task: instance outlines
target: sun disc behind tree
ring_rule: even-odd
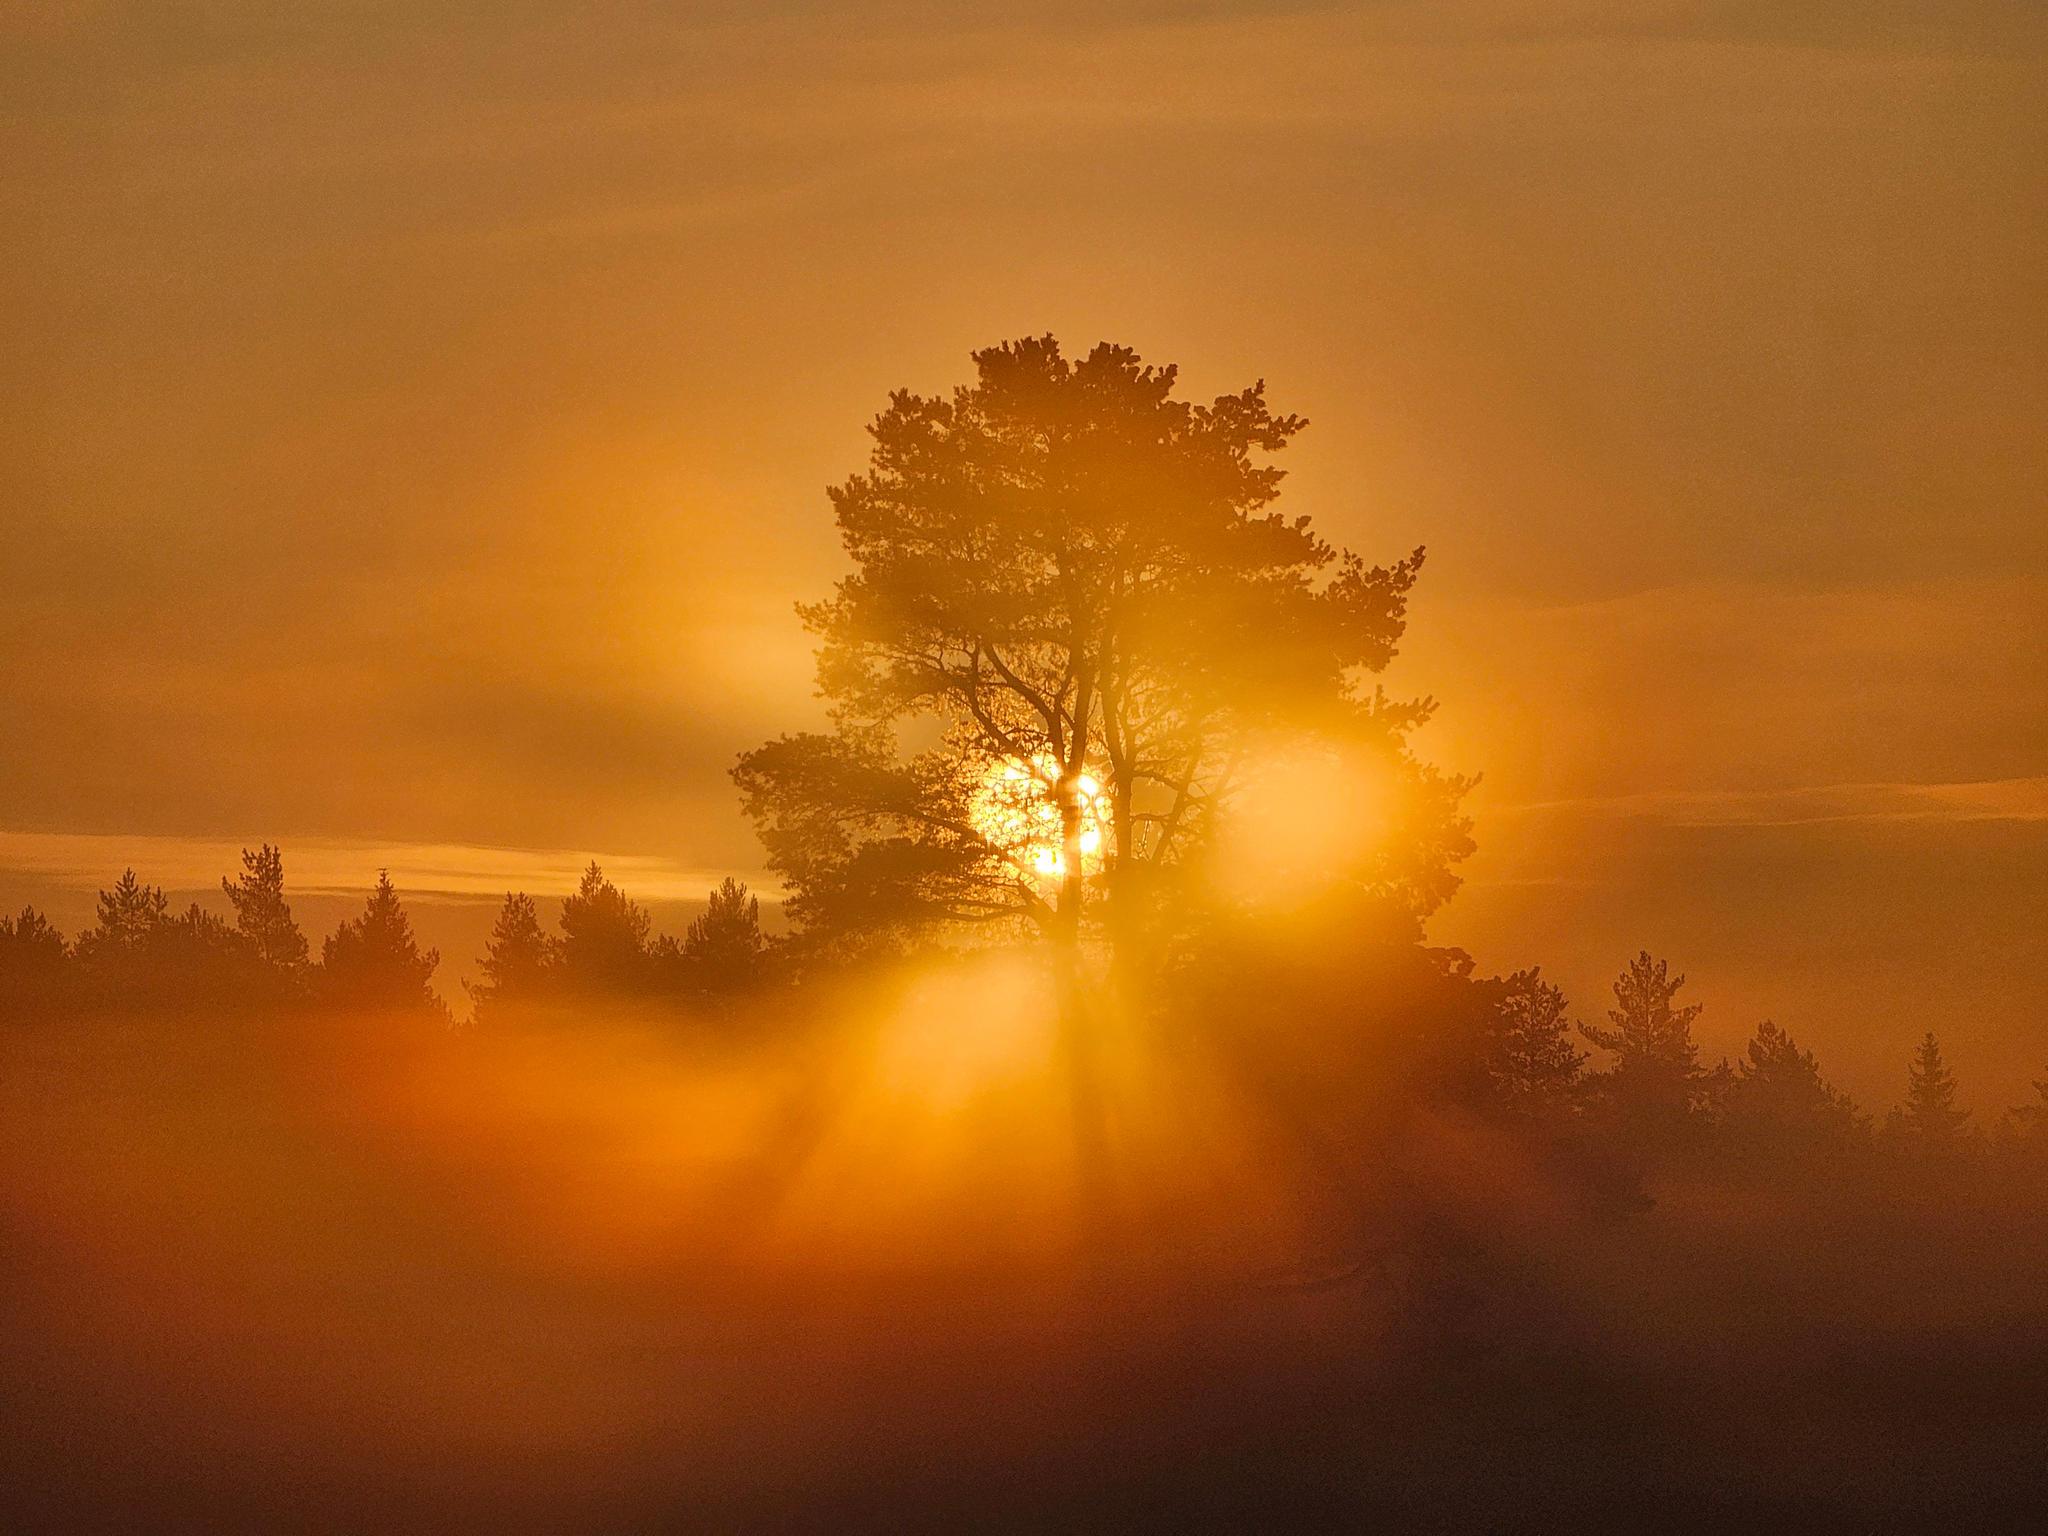
[[[976,833],[1006,860],[1039,879],[1058,883],[1064,877],[1066,866],[1063,797],[1074,806],[1080,819],[1075,844],[1080,853],[1084,877],[1099,874],[1103,867],[1111,809],[1099,779],[1086,771],[1074,775],[1063,786],[1058,761],[1050,752],[1040,752],[1029,760],[1001,759],[991,762],[970,801],[970,817]]]

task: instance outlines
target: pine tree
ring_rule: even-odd
[[[220,916],[192,902],[185,911],[162,925],[151,946],[151,982],[171,998],[220,1004],[247,1002],[251,993],[255,958],[245,939]]]
[[[607,879],[594,859],[583,875],[576,893],[565,900],[559,922],[563,932],[558,951],[564,977],[575,990],[596,993],[642,990],[650,980],[648,940],[651,922],[648,914]]]
[[[1618,1006],[1606,1011],[1612,1028],[1582,1024],[1582,1033],[1599,1047],[1616,1053],[1622,1063],[1655,1062],[1689,1076],[1697,1072],[1697,1048],[1691,1037],[1691,1024],[1703,1009],[1701,1004],[1673,1007],[1674,997],[1684,984],[1685,976],[1669,978],[1667,963],[1642,950],[1617,979],[1613,988]]]
[[[429,990],[428,979],[440,960],[437,950],[420,951],[409,921],[386,871],[382,871],[360,917],[343,923],[325,940],[321,965],[323,989],[334,999],[357,1005],[379,1007],[444,1009],[438,998]]]
[[[283,868],[280,850],[265,842],[258,851],[242,850],[243,873],[234,881],[222,878],[221,886],[234,910],[237,930],[264,964],[293,975],[303,971],[309,963],[309,944],[296,923],[283,894]]]
[[[24,1018],[41,1013],[54,1005],[67,988],[70,951],[61,933],[34,907],[25,907],[17,918],[0,917],[0,1018]]]
[[[478,1019],[507,1004],[532,999],[543,991],[558,960],[558,944],[543,931],[534,899],[523,893],[508,893],[486,944],[486,953],[479,963],[482,981],[467,984]]]
[[[95,926],[81,934],[74,951],[89,985],[104,1001],[122,1003],[148,1002],[171,1006],[192,1002],[225,1003],[249,991],[251,954],[243,940],[220,918],[195,904],[173,917],[164,891],[139,880],[131,869],[109,890],[100,891]]]
[[[81,935],[76,948],[80,959],[90,964],[103,964],[141,952],[169,920],[167,897],[161,888],[143,884],[132,869],[126,869],[112,889],[99,891],[95,926]]]
[[[1487,1075],[1499,1100],[1517,1111],[1536,1113],[1568,1113],[1576,1098],[1586,1057],[1572,1045],[1569,1007],[1562,989],[1542,980],[1539,969],[1533,968],[1509,975],[1493,1015],[1488,1041]]]
[[[69,948],[61,933],[34,906],[25,906],[17,918],[0,917],[0,950],[24,964],[47,965],[59,964],[68,956]]]
[[[162,889],[142,883],[132,869],[125,870],[113,888],[99,891],[95,925],[80,934],[73,951],[88,985],[102,1000],[117,1000],[144,993],[152,987],[152,958],[170,921],[166,896]]]
[[[1267,727],[1290,717],[1400,785],[1404,848],[1355,872],[1380,913],[1414,923],[1448,898],[1472,842],[1459,804],[1469,784],[1422,765],[1406,739],[1435,709],[1433,700],[1393,701],[1365,684],[1395,656],[1424,551],[1374,567],[1273,508],[1285,471],[1273,460],[1307,422],[1270,408],[1260,382],[1206,404],[1176,397],[1179,372],[1107,342],[1071,359],[1049,334],[975,351],[973,381],[936,397],[899,389],[871,423],[868,466],[828,491],[852,570],[829,598],[799,611],[819,641],[818,678],[838,728],[779,737],[741,756],[733,775],[787,896],[783,910],[807,945],[862,951],[944,932],[1035,933],[1055,949],[1069,1022],[1078,1022],[1083,935],[1098,930],[1115,953],[1117,973],[1159,958],[1180,882],[1212,852],[1245,792],[1235,766]],[[919,718],[932,727],[928,749],[905,757],[895,727]]]
[[[1761,1022],[1736,1069],[1725,1100],[1726,1125],[1731,1134],[1754,1150],[1786,1152],[1807,1151],[1848,1141],[1861,1126],[1854,1103],[1822,1080],[1814,1053],[1800,1047],[1788,1033],[1769,1019]]]
[[[2012,1132],[2022,1144],[2032,1147],[2048,1149],[2048,1079],[2033,1080],[2032,1085],[2037,1097],[2036,1102],[2016,1106],[2007,1113]]]
[[[1581,1033],[1595,1045],[1616,1055],[1613,1067],[1595,1081],[1608,1105],[1647,1152],[1678,1136],[1687,1121],[1703,1106],[1711,1081],[1700,1069],[1691,1027],[1703,1008],[1698,1003],[1675,1007],[1674,1000],[1686,978],[1669,976],[1667,963],[1642,950],[1613,984],[1616,1006],[1606,1011],[1610,1026],[1580,1025]]]
[[[706,910],[690,923],[681,952],[695,985],[714,996],[729,996],[750,986],[759,977],[765,945],[759,918],[759,903],[743,883],[729,876],[709,894]]]
[[[1896,1130],[1928,1146],[1954,1143],[1969,1117],[1968,1112],[1955,1108],[1956,1081],[1952,1072],[1947,1068],[1936,1036],[1930,1031],[1923,1038],[1910,1065],[1906,1103],[1893,1113],[1890,1124]]]

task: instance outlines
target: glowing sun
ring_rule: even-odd
[[[1051,752],[1041,752],[1028,761],[1009,759],[993,762],[973,798],[971,813],[975,831],[1014,865],[1043,879],[1058,880],[1066,874],[1060,807],[1060,769]],[[1084,874],[1100,866],[1109,807],[1098,780],[1085,772],[1072,778],[1067,788],[1082,818],[1078,840]]]

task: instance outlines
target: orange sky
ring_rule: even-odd
[[[1495,968],[1543,960],[1588,1011],[1624,955],[1647,943],[1693,974],[1716,1052],[1771,1011],[1866,1098],[1891,1097],[1907,1041],[1931,1023],[1987,1104],[2015,1098],[2048,1057],[2048,284],[2048,14],[2021,3],[1570,4],[446,5],[60,4],[0,9],[0,388],[0,902],[47,901],[73,927],[131,844],[167,884],[205,884],[216,844],[279,838],[323,869],[421,844],[421,884],[458,888],[591,850],[634,860],[649,889],[759,862],[723,774],[736,751],[813,713],[793,601],[821,594],[839,568],[822,487],[861,462],[863,425],[893,386],[948,387],[971,347],[1031,331],[1128,342],[1210,394],[1264,375],[1276,405],[1309,416],[1284,501],[1376,559],[1431,546],[1396,684],[1445,700],[1428,745],[1450,767],[1479,771],[1480,858],[1436,931]],[[476,908],[440,914],[449,992],[476,945]]]

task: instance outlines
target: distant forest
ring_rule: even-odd
[[[1901,1100],[1875,1115],[1829,1084],[1815,1055],[1771,1019],[1761,1020],[1738,1060],[1704,1064],[1693,1034],[1702,1006],[1681,1000],[1686,978],[1645,951],[1625,964],[1601,1020],[1579,1020],[1565,994],[1534,968],[1483,978],[1461,950],[1365,940],[1309,965],[1290,952],[1291,988],[1240,945],[1215,966],[1186,968],[1162,995],[1176,1004],[1217,1001],[1255,976],[1268,1013],[1300,986],[1314,991],[1311,1016],[1387,1043],[1390,1013],[1401,1014],[1412,1084],[1425,1099],[1452,1103],[1574,1150],[1615,1174],[1712,1163],[1846,1164],[1870,1158],[1959,1172],[1997,1162],[2026,1168],[2048,1159],[2048,1077],[2033,1084],[2037,1097],[1986,1124],[1956,1105],[1957,1081],[1931,1031],[1901,1066]],[[764,934],[757,897],[738,879],[724,879],[681,937],[653,932],[649,913],[591,863],[550,929],[532,895],[507,894],[468,989],[473,1021],[463,1026],[428,982],[441,957],[418,944],[399,894],[383,872],[359,913],[314,947],[291,914],[281,850],[269,844],[243,852],[241,874],[220,883],[232,920],[193,902],[181,913],[131,869],[98,897],[97,921],[70,941],[32,906],[0,922],[0,1017],[18,1022],[165,1013],[330,1019],[368,1010],[474,1036],[481,1047],[495,1027],[565,1019],[597,1005],[685,1031],[746,1035],[745,1019],[871,965],[794,936]],[[1347,1007],[1330,993],[1356,981],[1360,1000]]]

